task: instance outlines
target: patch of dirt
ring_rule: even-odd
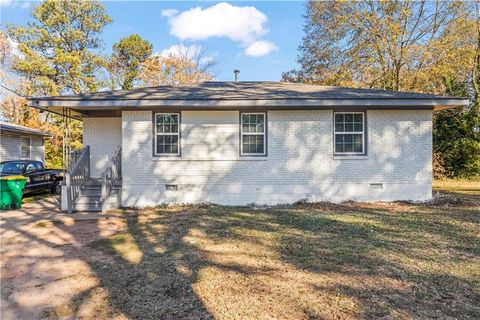
[[[119,218],[98,220],[78,221],[70,225],[46,220],[39,221],[24,225],[19,225],[10,230],[12,234],[6,242],[2,241],[1,266],[1,284],[2,300],[1,309],[2,319],[31,319],[54,318],[69,318],[77,316],[88,319],[98,318],[102,319],[123,318],[120,314],[109,307],[108,300],[108,293],[100,285],[99,279],[91,268],[90,263],[97,260],[107,266],[115,262],[113,257],[97,250],[93,250],[85,245],[101,238],[111,236],[125,227],[125,223]]]

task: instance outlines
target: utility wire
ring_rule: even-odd
[[[14,90],[7,87],[1,84],[0,83],[0,87],[1,87],[12,93],[13,93],[21,97],[28,99],[30,99],[29,97],[19,93]]]
[[[80,120],[76,118],[71,116],[68,116],[64,114],[50,110],[44,108],[38,107],[32,104],[29,104],[30,107],[37,109],[43,112],[45,111],[48,112],[53,113],[58,115],[76,120]],[[30,101],[35,98],[26,96],[17,92],[16,91],[5,86],[1,84],[0,83],[0,87],[1,87],[12,93],[13,93],[23,98],[30,100]]]

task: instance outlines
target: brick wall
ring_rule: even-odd
[[[290,203],[301,199],[338,201],[351,199],[358,200],[423,200],[431,198],[431,187],[432,111],[368,111],[366,116],[367,126],[367,156],[333,156],[333,111],[268,111],[268,155],[264,157],[239,157],[239,113],[235,111],[182,111],[181,141],[183,157],[175,158],[152,157],[152,111],[122,111],[123,174],[122,205],[127,206],[144,206],[170,202],[209,202],[225,204],[245,204],[254,202],[260,204]],[[166,191],[166,184],[178,184],[178,191]]]
[[[122,123],[121,118],[117,117],[118,118],[83,118],[83,146],[90,145],[91,163],[91,177],[95,178],[99,178],[104,171],[107,163],[109,159],[113,154],[117,146],[121,145],[122,131]]]

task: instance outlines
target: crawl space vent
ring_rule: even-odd
[[[373,190],[379,190],[383,189],[383,184],[381,183],[371,183],[370,185],[370,189]]]

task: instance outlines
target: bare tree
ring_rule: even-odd
[[[155,86],[169,84],[187,84],[198,83],[212,80],[214,77],[212,70],[216,64],[216,60],[213,57],[207,56],[203,47],[196,45],[187,45],[179,44],[171,47],[168,51],[152,56],[143,63],[141,72],[139,78],[142,86]]]
[[[409,90],[435,92],[440,92],[444,90],[442,77],[451,77],[469,73],[475,45],[473,21],[470,17],[469,8],[470,4],[456,1],[371,1],[310,1],[307,5],[307,12],[305,16],[305,35],[299,48],[299,69],[285,73],[283,78],[287,81],[297,81],[333,85],[371,87],[392,90]]]

